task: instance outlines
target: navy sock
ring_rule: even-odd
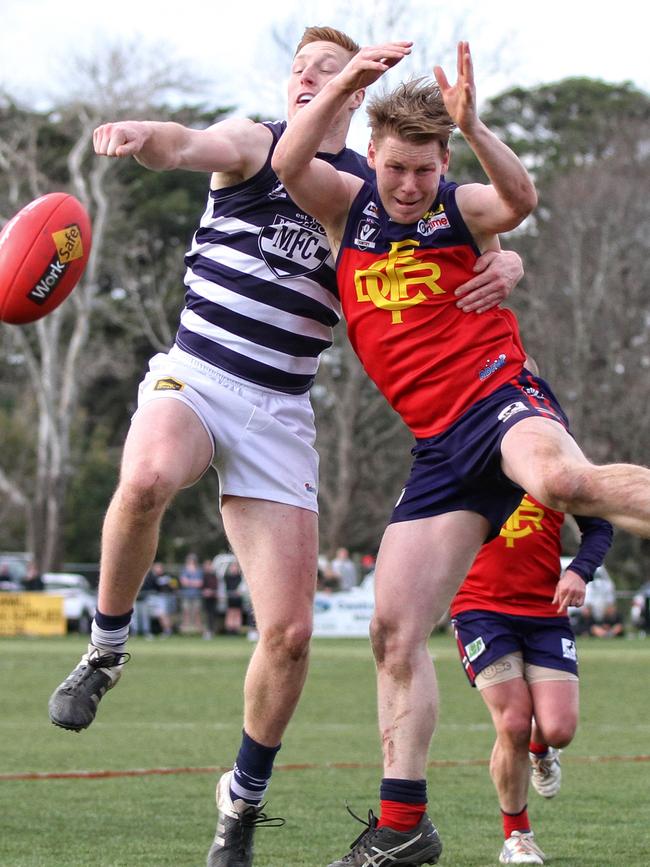
[[[281,746],[279,743],[276,747],[268,747],[258,743],[243,731],[240,749],[235,763],[230,785],[231,799],[240,799],[257,806],[262,801],[271,776],[275,757]]]
[[[123,652],[128,637],[133,609],[121,615],[106,615],[98,610],[95,613],[91,629],[91,644],[102,649],[108,649],[118,652]]]
[[[380,800],[392,801],[404,803],[419,804],[423,804],[427,802],[427,783],[425,779],[419,780],[414,780],[386,778],[381,780],[380,791]]]

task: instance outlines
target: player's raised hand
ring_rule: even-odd
[[[347,64],[337,77],[340,86],[352,92],[368,86],[376,81],[389,69],[393,67],[405,57],[411,53],[412,41],[397,41],[381,45],[362,48]]]
[[[441,66],[434,66],[434,74],[441,91],[447,112],[462,132],[470,130],[473,124],[478,118],[476,103],[476,93],[471,55],[468,42],[459,42],[457,49],[457,82],[451,86]]]
[[[147,139],[147,128],[145,123],[133,121],[125,121],[126,122],[107,123],[100,126],[94,130],[93,137],[94,150],[96,154],[111,157],[126,157],[134,155],[141,151]]]

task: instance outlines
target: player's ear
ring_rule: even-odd
[[[356,91],[353,95],[350,103],[352,110],[357,110],[362,104],[365,98],[366,90],[363,88]]]
[[[451,152],[448,146],[442,149],[442,159],[441,174],[446,174],[449,168],[450,161],[451,157]]]
[[[368,144],[367,156],[367,160],[368,164],[371,169],[376,169],[376,148],[373,139],[371,138]]]

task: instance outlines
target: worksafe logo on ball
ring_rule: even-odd
[[[76,223],[60,231],[53,233],[52,236],[57,250],[59,261],[65,264],[83,257],[83,248],[80,228]]]
[[[45,271],[34,285],[27,295],[30,300],[39,306],[44,304],[51,296],[66,273],[69,263],[83,257],[83,248],[80,228],[76,223],[52,234],[56,252]]]

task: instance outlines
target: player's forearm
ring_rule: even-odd
[[[506,208],[513,214],[513,228],[533,210],[537,203],[537,194],[533,182],[524,166],[515,153],[481,122],[478,118],[471,130],[462,130],[464,137],[480,162],[492,185]]]
[[[154,170],[168,170],[177,168],[182,165],[184,151],[187,147],[189,139],[189,130],[178,123],[170,122],[144,121],[142,125],[145,141],[140,151],[135,155],[135,159],[146,168]]]
[[[595,570],[603,563],[604,559],[612,544],[613,538],[613,528],[610,523],[600,518],[583,516],[574,516],[581,533],[581,542],[578,552],[568,568],[578,573],[586,581],[590,581],[593,577]]]

